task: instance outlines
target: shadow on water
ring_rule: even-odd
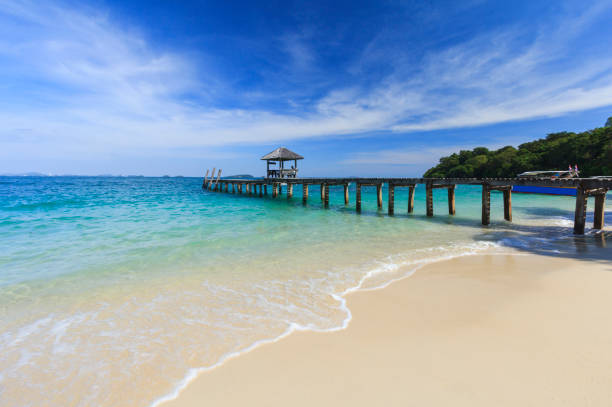
[[[573,219],[574,215],[574,211],[559,208],[549,207],[539,207],[517,206],[515,204],[514,209],[518,209],[527,214],[527,215],[549,217],[563,217]]]
[[[405,212],[393,214],[393,218],[404,219],[410,219],[421,222],[431,222],[443,225],[451,225],[482,230],[472,238],[476,241],[484,241],[495,242],[505,247],[512,248],[521,252],[547,256],[604,262],[612,267],[612,231],[608,230],[598,231],[592,229],[584,235],[573,235],[573,226],[549,225],[529,225],[513,223],[493,218],[490,226],[482,226],[479,219],[475,219],[458,215],[436,214],[432,218],[420,213],[409,214]],[[555,208],[520,208],[528,215],[536,217],[559,217],[573,221],[574,211]],[[362,212],[356,216],[381,217],[388,216],[385,209],[376,211],[369,210]],[[355,213],[354,207],[347,206],[331,208],[344,213]],[[612,223],[612,211],[605,211],[605,219]],[[587,225],[593,223],[593,212],[587,215]]]
[[[599,231],[592,229],[583,235],[573,235],[573,226],[545,225],[529,225],[512,223],[504,221],[492,221],[492,225],[484,226],[473,219],[449,216],[445,215],[430,217],[416,215],[417,218],[440,224],[450,224],[477,229],[482,231],[473,237],[475,241],[486,241],[495,242],[502,245],[522,252],[540,255],[603,262],[611,266],[612,272],[612,231],[608,230]],[[545,209],[534,208],[531,214],[536,215],[551,216],[550,212]],[[561,216],[568,218],[567,211],[552,211],[553,216]],[[612,210],[605,213],[607,219],[612,219]],[[586,221],[592,223],[593,219],[591,212]]]
[[[612,267],[612,230],[599,231],[591,230],[584,235],[574,235],[572,226],[552,225],[530,225],[507,222],[492,216],[490,227],[481,225],[479,218],[469,217],[462,217],[460,212],[453,216],[443,213],[436,213],[433,217],[429,217],[415,209],[416,213],[408,214],[404,205],[396,205],[396,211],[393,218],[410,220],[420,222],[431,222],[443,225],[452,225],[481,230],[473,237],[474,241],[485,241],[494,242],[521,252],[554,257],[575,258],[582,260],[604,262]],[[525,215],[534,217],[567,219],[573,223],[574,211],[551,207],[534,207],[515,205],[514,209],[519,210]],[[272,198],[271,194],[264,195],[263,202],[276,203],[293,207],[301,207],[318,210],[325,209],[315,189],[307,203],[303,204],[299,195],[288,200],[285,193],[276,198]],[[379,209],[371,206],[371,201],[360,213],[356,213],[354,203],[344,205],[336,203],[330,203],[328,211],[350,215],[381,218],[388,217],[386,205]],[[593,225],[593,212],[588,212],[587,225]],[[612,211],[605,211],[605,219],[612,223]],[[247,194],[236,194],[237,197],[250,198],[254,197]]]

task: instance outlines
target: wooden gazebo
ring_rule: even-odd
[[[296,178],[298,170],[297,167],[297,160],[302,160],[304,157],[283,147],[280,147],[260,158],[267,161],[267,169],[266,178]],[[292,161],[295,163],[288,169],[285,168],[285,161]],[[276,167],[277,161],[278,163],[278,167]]]

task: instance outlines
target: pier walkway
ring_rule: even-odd
[[[490,225],[490,190],[503,191],[504,219],[512,222],[512,208],[511,199],[513,186],[518,185],[577,188],[574,227],[574,234],[584,234],[587,210],[587,198],[592,195],[595,199],[594,218],[593,229],[603,229],[606,195],[607,191],[612,189],[612,178],[576,178],[562,179],[540,178],[415,178],[270,178],[248,179],[220,179],[220,174],[215,178],[213,169],[213,177],[208,178],[208,171],[203,183],[203,188],[214,191],[262,196],[267,195],[270,186],[273,199],[282,194],[282,187],[286,186],[286,197],[292,199],[294,185],[301,185],[303,192],[302,197],[304,204],[308,200],[309,185],[320,185],[321,199],[325,207],[329,207],[329,186],[341,184],[344,188],[344,203],[349,204],[349,184],[355,184],[355,205],[357,213],[361,211],[361,192],[363,187],[372,186],[376,187],[377,203],[380,210],[384,204],[382,195],[383,185],[387,184],[388,196],[388,214],[393,216],[395,209],[395,188],[408,188],[408,213],[414,212],[414,192],[417,185],[424,185],[426,192],[426,216],[434,216],[433,189],[448,189],[448,210],[450,215],[455,215],[455,186],[460,185],[480,185],[482,189],[482,225]]]

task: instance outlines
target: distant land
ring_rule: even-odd
[[[52,176],[53,175],[34,172],[29,172],[25,173],[6,173],[0,174],[0,176],[14,177],[23,176],[42,177]]]
[[[179,175],[146,176],[142,175],[117,175],[109,174],[89,175],[67,174],[46,174],[38,172],[26,172],[24,173],[0,173],[0,177],[129,177],[133,178],[137,177],[164,178],[202,178],[198,176],[194,177]],[[234,175],[221,177],[221,179],[252,179],[258,177],[248,174],[240,174],[238,175]]]
[[[518,174],[526,171],[549,170],[567,170],[569,165],[578,165],[581,177],[600,176],[612,176],[612,117],[607,119],[606,126],[578,133],[568,132],[551,133],[545,138],[522,144],[517,147],[509,146],[491,151],[484,147],[478,147],[471,150],[462,150],[449,156],[440,158],[438,165],[427,170],[423,176],[435,178],[458,177],[514,177]]]
[[[240,174],[238,175],[234,175],[221,177],[220,179],[249,179],[258,178],[248,174]]]
[[[106,174],[90,175],[68,174],[47,174],[36,172],[26,172],[24,173],[0,173],[0,177],[121,177],[128,178],[126,177],[135,178],[150,177],[154,178],[165,177],[181,178],[185,176],[180,175],[172,176],[167,175],[159,176],[130,175],[120,175]],[[193,178],[199,178],[198,176]]]

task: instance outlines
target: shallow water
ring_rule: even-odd
[[[406,214],[407,189],[396,189],[395,217],[376,209],[375,188],[363,188],[363,214],[356,215],[353,202],[345,207],[341,187],[331,187],[330,209],[322,209],[317,187],[311,187],[309,204],[301,205],[301,188],[295,188],[294,198],[260,198],[202,191],[199,178],[45,177],[0,177],[0,406],[148,406],[173,392],[187,375],[215,364],[261,341],[276,338],[294,329],[334,330],[343,327],[351,317],[341,295],[353,289],[377,287],[407,275],[425,263],[455,256],[513,250],[554,255],[597,257],[592,247],[606,244],[606,236],[575,238],[571,235],[574,198],[513,194],[513,223],[504,222],[501,193],[492,192],[492,226],[480,227],[480,187],[458,186],[456,192],[457,215],[447,216],[446,191],[434,191],[435,218],[424,217],[424,188],[417,188],[414,214]]]

